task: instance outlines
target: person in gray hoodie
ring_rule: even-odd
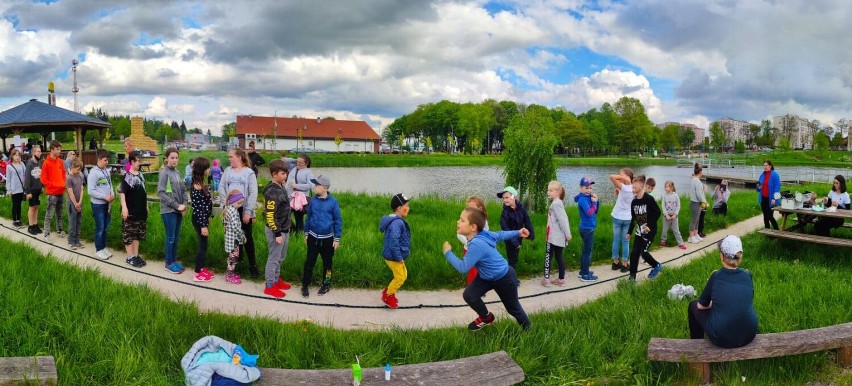
[[[570,230],[570,224],[564,206],[565,189],[559,181],[554,180],[548,183],[547,195],[552,201],[548,211],[547,232],[547,242],[545,255],[544,274],[542,281],[543,286],[548,287],[552,283],[561,286],[565,286],[565,274],[566,268],[563,256],[563,251],[567,243],[572,238]],[[559,274],[558,279],[550,280],[550,266],[552,256],[557,260]]]
[[[171,273],[180,274],[186,269],[177,260],[177,253],[182,220],[187,211],[187,193],[181,173],[177,171],[179,153],[176,148],[170,147],[164,152],[165,164],[160,171],[157,192],[160,202],[160,213],[165,226],[165,269]]]
[[[12,198],[12,213],[13,227],[18,228],[24,227],[21,220],[21,207],[25,196],[24,183],[26,172],[26,166],[21,160],[21,155],[19,149],[13,149],[10,154],[10,162],[7,167],[7,192]]]
[[[314,177],[311,168],[311,161],[309,156],[305,154],[300,154],[295,161],[295,167],[291,167],[285,187],[287,192],[288,198],[292,199],[295,192],[300,192],[306,196],[306,198],[310,196],[313,185],[311,181]],[[303,231],[304,227],[304,217],[308,209],[303,207],[301,211],[293,210],[295,223],[294,224],[294,231],[299,232]],[[287,158],[284,162],[288,162]]]
[[[113,255],[106,249],[106,240],[111,219],[110,212],[111,204],[115,197],[114,190],[110,173],[107,168],[108,164],[108,152],[103,149],[99,149],[96,153],[97,164],[89,174],[87,181],[87,190],[90,197],[92,210],[95,222],[95,244],[96,250],[95,257],[104,260]]]
[[[40,202],[40,198],[43,188],[40,178],[41,174],[41,147],[37,145],[32,148],[31,158],[27,161],[24,183],[24,192],[29,205],[28,216],[28,222],[29,226],[28,233],[35,235],[43,232],[38,225],[38,218]]]
[[[239,258],[241,261],[244,250],[248,257],[249,263],[249,273],[252,278],[259,278],[259,272],[257,267],[252,227],[256,219],[256,211],[258,195],[257,177],[250,167],[251,163],[245,151],[240,148],[234,148],[229,151],[230,166],[224,172],[219,187],[219,196],[221,207],[225,207],[228,194],[236,188],[245,198],[245,203],[238,210],[241,220],[243,232],[246,238],[246,243],[240,246]]]

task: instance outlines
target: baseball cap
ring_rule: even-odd
[[[403,194],[401,193],[397,193],[399,194],[394,195],[391,200],[391,210],[395,210],[399,207],[404,205],[411,200]]]
[[[322,185],[326,187],[326,188],[330,188],[330,181],[329,177],[322,175],[320,175],[315,178],[310,180],[310,182],[316,185]]]
[[[580,186],[587,187],[592,185],[596,183],[592,181],[591,181],[589,177],[585,176],[580,179]]]
[[[497,198],[502,198],[503,193],[508,192],[514,196],[518,196],[519,195],[517,190],[513,187],[509,186],[507,186],[497,193]]]
[[[743,252],[742,242],[740,238],[734,235],[728,235],[720,241],[718,245],[721,253],[728,259],[735,259],[738,252]]]

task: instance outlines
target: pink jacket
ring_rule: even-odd
[[[292,195],[292,199],[290,201],[290,205],[293,210],[298,211],[302,211],[303,209],[308,203],[306,196],[304,192],[298,191],[294,191]]]

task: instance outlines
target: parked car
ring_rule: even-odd
[[[322,149],[318,149],[305,147],[296,147],[291,149],[290,148],[289,152],[296,153],[328,153],[328,151]]]

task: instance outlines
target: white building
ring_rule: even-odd
[[[727,117],[726,118],[722,118],[714,122],[718,122],[727,139],[727,145],[733,145],[737,140],[745,143],[749,135],[749,128],[752,123]]]
[[[365,121],[355,121],[328,119],[289,118],[247,115],[238,115],[236,119],[236,136],[241,147],[245,148],[248,143],[254,141],[257,150],[294,150],[298,152],[306,151],[351,152],[357,152],[378,153],[381,137]]]
[[[813,137],[815,133],[811,126],[811,121],[793,114],[788,114],[780,116],[775,116],[772,120],[772,127],[777,130],[776,140],[775,144],[777,145],[781,138],[786,138],[789,134],[790,146],[796,149],[813,149]]]

